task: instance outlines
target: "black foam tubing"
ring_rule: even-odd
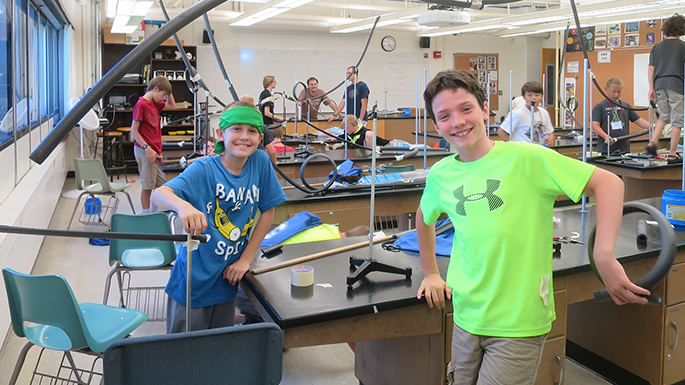
[[[275,171],[287,182],[299,190],[305,193],[310,194],[320,193],[329,189],[336,179],[338,174],[337,171],[337,166],[334,160],[329,156],[322,153],[319,153],[315,155],[310,157],[311,158],[317,155],[324,157],[332,164],[333,170],[333,176],[328,183],[319,189],[315,189],[310,185],[308,184],[303,176],[305,167],[309,162],[309,158],[304,161],[300,169],[300,173],[304,187],[301,186],[295,181],[286,175],[276,164],[272,164]]]
[[[164,241],[183,242],[187,241],[187,235],[158,234],[136,233],[110,232],[97,232],[77,231],[65,230],[43,229],[0,225],[0,233],[8,233],[28,235],[54,236],[78,238],[91,238],[114,239],[144,240],[153,241]],[[202,243],[207,243],[208,237],[204,235],[190,237]]]
[[[623,208],[623,215],[639,212],[643,212],[649,214],[658,222],[662,239],[662,247],[657,260],[651,270],[642,277],[634,282],[634,284],[641,287],[649,290],[664,279],[670,270],[676,254],[676,236],[673,228],[668,220],[661,211],[646,203],[633,201],[624,203]],[[596,234],[596,225],[590,235],[588,243],[588,255],[591,266],[598,279],[603,283],[602,279],[596,267],[593,256],[593,252]],[[606,289],[593,292],[595,299],[599,302],[611,301],[612,299],[608,291]],[[655,294],[651,294],[647,297],[649,304],[661,305],[664,299]]]
[[[227,73],[220,54],[217,47],[213,34],[209,19],[206,13],[202,15],[203,17],[208,36],[218,65],[226,82],[232,97],[236,101],[240,100],[235,90],[233,85],[230,80]]]
[[[174,33],[172,36],[186,68],[186,69],[190,76],[190,79],[186,78],[185,80],[188,87],[194,95],[197,91],[195,86],[189,86],[196,80],[193,80],[198,74],[197,70],[193,67],[186,55],[185,49],[183,47],[178,36]],[[200,78],[196,83],[205,90],[215,101],[223,107],[227,106],[223,102],[213,95],[209,89],[204,81]],[[167,13],[164,5],[162,0],[158,0],[159,5],[166,22],[169,22],[170,19]],[[206,13],[202,15],[206,17]]]
[[[38,164],[42,164],[63,139],[67,136],[80,120],[131,68],[142,60],[173,34],[190,23],[201,15],[221,4],[227,0],[204,0],[194,4],[186,10],[164,25],[138,45],[98,81],[60,121],[31,154],[29,158]]]
[[[634,133],[614,138],[616,141],[634,138],[637,137],[649,134],[649,130],[645,130],[637,133]]]

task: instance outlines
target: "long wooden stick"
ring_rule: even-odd
[[[340,253],[359,248],[364,247],[369,245],[369,240],[341,247],[334,249],[320,252],[297,258],[280,263],[273,266],[257,270],[253,269],[250,271],[254,275],[279,269],[285,267],[316,259],[335,254]],[[400,235],[404,233],[400,233],[372,240],[374,244],[381,242],[384,242]]]

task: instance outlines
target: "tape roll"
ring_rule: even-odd
[[[298,287],[304,287],[313,285],[314,281],[314,271],[313,267],[309,266],[298,266],[291,268],[291,285]]]

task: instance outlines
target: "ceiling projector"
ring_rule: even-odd
[[[420,26],[433,27],[446,27],[470,24],[470,16],[467,12],[459,11],[437,10],[435,11],[429,11],[418,15],[418,23]]]

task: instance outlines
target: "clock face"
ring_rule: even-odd
[[[396,47],[396,40],[391,36],[386,36],[382,39],[381,44],[384,51],[389,52],[393,51]]]

